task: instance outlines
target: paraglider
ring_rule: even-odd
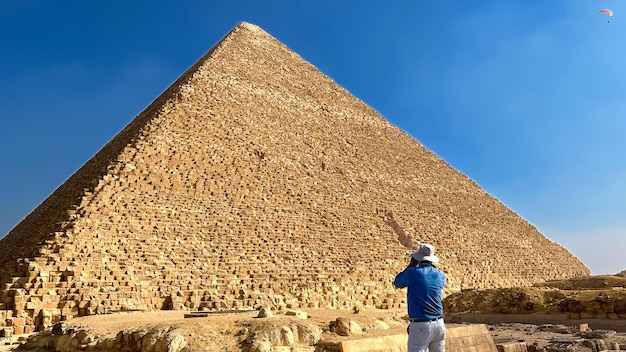
[[[605,14],[609,16],[613,16],[613,14],[612,10],[608,9],[603,9],[598,13],[601,14]]]
[[[608,9],[603,9],[601,10],[600,10],[599,14],[605,14],[603,15],[613,16],[613,14],[612,10]],[[610,21],[607,21],[607,23],[610,23]]]

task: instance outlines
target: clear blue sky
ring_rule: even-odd
[[[626,2],[617,0],[495,0],[381,1],[377,0],[253,1],[128,1],[0,0],[0,238],[6,234],[241,20],[257,24],[467,176],[535,226],[551,240],[561,244],[581,259],[595,274],[616,273],[626,268],[626,57]],[[612,8],[613,18],[597,13],[603,8]],[[536,248],[528,257],[542,256],[542,248]]]

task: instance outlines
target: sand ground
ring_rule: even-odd
[[[153,329],[183,329],[189,337],[190,346],[196,350],[209,350],[206,346],[214,346],[215,350],[230,351],[238,351],[244,330],[271,320],[275,323],[288,325],[290,321],[301,320],[315,324],[323,330],[322,340],[333,343],[346,339],[398,334],[405,332],[407,323],[403,318],[406,314],[404,310],[383,310],[369,309],[356,313],[346,310],[324,309],[306,310],[307,318],[303,319],[278,312],[271,318],[258,318],[258,311],[240,312],[202,313],[201,317],[184,317],[191,312],[179,311],[132,312],[80,317],[64,323],[64,328],[73,328],[77,330],[88,330],[93,334],[113,337],[123,330],[145,331]],[[578,320],[568,325],[558,323],[553,320],[545,319],[548,323],[542,324],[541,316],[537,316],[535,323],[495,322],[498,315],[485,315],[485,322],[496,344],[515,342],[524,342],[528,345],[543,346],[556,341],[573,341],[582,337],[603,339],[610,343],[615,343],[626,348],[626,324],[619,325],[621,331],[610,331],[610,329],[591,329],[586,336],[581,336]],[[364,330],[362,334],[350,336],[339,336],[328,331],[330,323],[338,318],[347,318],[359,324]],[[16,346],[10,347],[4,346],[0,351],[12,351]],[[384,322],[388,328],[381,328],[380,321]],[[448,322],[448,327],[459,323]],[[474,323],[478,323],[479,318],[474,317]],[[622,320],[615,322],[626,323]]]

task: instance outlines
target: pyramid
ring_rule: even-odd
[[[250,309],[268,305],[276,309],[303,308],[405,307],[405,292],[392,287],[393,276],[406,266],[412,248],[423,241],[434,244],[449,282],[445,295],[464,289],[528,285],[539,281],[589,275],[589,269],[563,247],[547,239],[537,229],[463,175],[260,28],[252,24],[240,23],[0,241],[0,334],[33,332],[72,317],[121,311],[171,309],[204,310]],[[529,252],[539,254],[528,264]]]

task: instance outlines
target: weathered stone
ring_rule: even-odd
[[[63,335],[56,338],[58,339],[52,340],[56,343],[54,343],[54,348],[58,351],[69,351],[73,349],[77,346],[73,343],[73,339],[72,335]]]
[[[496,347],[498,352],[527,352],[528,350],[527,346],[525,342],[511,342],[507,343],[497,344]]]
[[[181,335],[180,334],[176,334],[172,336],[168,343],[168,345],[167,352],[179,352],[183,350],[186,347],[187,343],[186,339]]]
[[[154,352],[179,352],[187,346],[187,341],[183,335],[183,331],[179,329],[174,330],[169,332],[164,336],[159,339],[154,345]]]
[[[163,341],[160,346],[160,348],[165,349],[167,345],[167,338],[164,338],[167,333],[167,329],[152,329],[141,338],[141,352],[151,352],[155,350],[157,345],[159,341],[163,339]]]
[[[604,339],[611,336],[614,336],[617,332],[614,330],[597,329],[595,330],[589,330],[580,332],[578,335],[586,339]]]
[[[301,319],[307,319],[308,317],[308,313],[304,311],[298,310],[287,310],[285,313],[285,315],[295,316]]]
[[[552,332],[566,334],[573,332],[571,328],[561,324],[556,325],[550,324],[546,324],[539,326],[537,329],[540,331]]]
[[[363,328],[364,331],[375,330],[386,330],[390,329],[390,327],[388,323],[382,320],[376,319],[373,324]]]
[[[291,346],[295,344],[295,337],[293,332],[289,327],[285,326],[284,326],[280,328],[281,343],[277,345],[287,346]]]
[[[296,331],[294,334],[297,338],[297,342],[300,344],[309,345],[311,346],[316,344],[319,340],[322,334],[322,330],[317,326],[313,324],[301,325],[298,324],[296,327]]]
[[[263,307],[259,310],[258,317],[261,318],[268,318],[274,316],[274,315],[269,307]]]
[[[337,318],[337,319],[331,322],[329,326],[329,330],[334,333],[341,336],[350,336],[352,333],[352,322],[350,319],[346,318]]]
[[[250,348],[250,352],[268,352],[273,351],[273,347],[274,348],[270,342],[262,340],[258,341],[256,341],[252,344]]]

